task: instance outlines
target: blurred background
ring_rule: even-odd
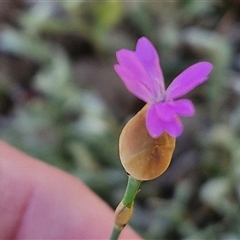
[[[145,104],[128,93],[112,67],[116,62],[115,52],[122,48],[134,49],[137,39],[142,36],[147,36],[154,44],[160,53],[162,66],[167,85],[171,82],[174,77],[191,64],[204,60],[212,62],[214,69],[208,82],[186,95],[196,104],[196,115],[191,118],[182,118],[185,128],[184,132],[178,139],[172,162],[167,172],[155,180],[143,183],[135,204],[135,212],[130,224],[146,239],[216,239],[229,240],[240,239],[240,69],[240,1],[211,1],[189,0],[167,1],[45,1],[9,0],[0,2],[0,138],[27,153],[80,178],[114,209],[124,194],[127,177],[119,161],[118,152],[118,138],[124,124]]]

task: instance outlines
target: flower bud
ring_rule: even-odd
[[[156,138],[152,138],[149,134],[146,127],[146,112],[149,105],[145,105],[125,126],[122,131],[120,136],[119,145],[119,151],[121,162],[127,173],[134,178],[138,180],[150,180],[156,178],[162,174],[168,167],[170,163],[175,145],[175,138],[170,136],[168,133],[164,132],[160,137]]]
[[[116,209],[115,214],[115,223],[117,226],[122,228],[127,224],[131,217],[133,212],[133,205],[130,206],[132,207],[128,207],[124,205],[122,201],[121,201]]]

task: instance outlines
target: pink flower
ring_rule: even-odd
[[[182,133],[183,127],[179,116],[193,116],[195,111],[193,103],[187,99],[178,99],[207,80],[208,76],[212,69],[212,64],[208,62],[199,62],[189,67],[176,77],[165,91],[164,79],[160,64],[158,53],[150,41],[145,37],[143,37],[138,40],[135,52],[130,50],[124,49],[118,50],[116,54],[119,64],[114,65],[114,68],[122,80],[129,91],[137,97],[145,102],[149,105],[146,115],[146,126],[151,137],[156,138],[160,136],[164,131],[168,132],[171,136],[176,137]]]

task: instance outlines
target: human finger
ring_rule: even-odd
[[[4,142],[0,142],[0,239],[108,239],[110,235],[114,219],[113,211],[81,181],[66,173],[47,164],[37,160],[15,149]],[[126,227],[121,235],[121,239],[141,239],[131,228]]]

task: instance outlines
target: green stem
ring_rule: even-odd
[[[122,202],[124,206],[130,209],[134,203],[134,199],[135,199],[137,193],[138,193],[141,182],[140,180],[137,180],[129,176],[127,186],[123,197]],[[123,225],[117,225],[119,224],[115,222],[115,224],[111,235],[110,240],[117,240],[121,232],[127,223]]]
[[[112,233],[110,239],[111,240],[117,240],[123,228],[119,228],[119,227],[115,225],[112,231]]]
[[[123,204],[128,207],[130,208],[134,202],[135,197],[139,189],[141,182],[142,181],[138,180],[135,179],[130,176],[129,176],[127,185],[124,196],[122,200]]]

